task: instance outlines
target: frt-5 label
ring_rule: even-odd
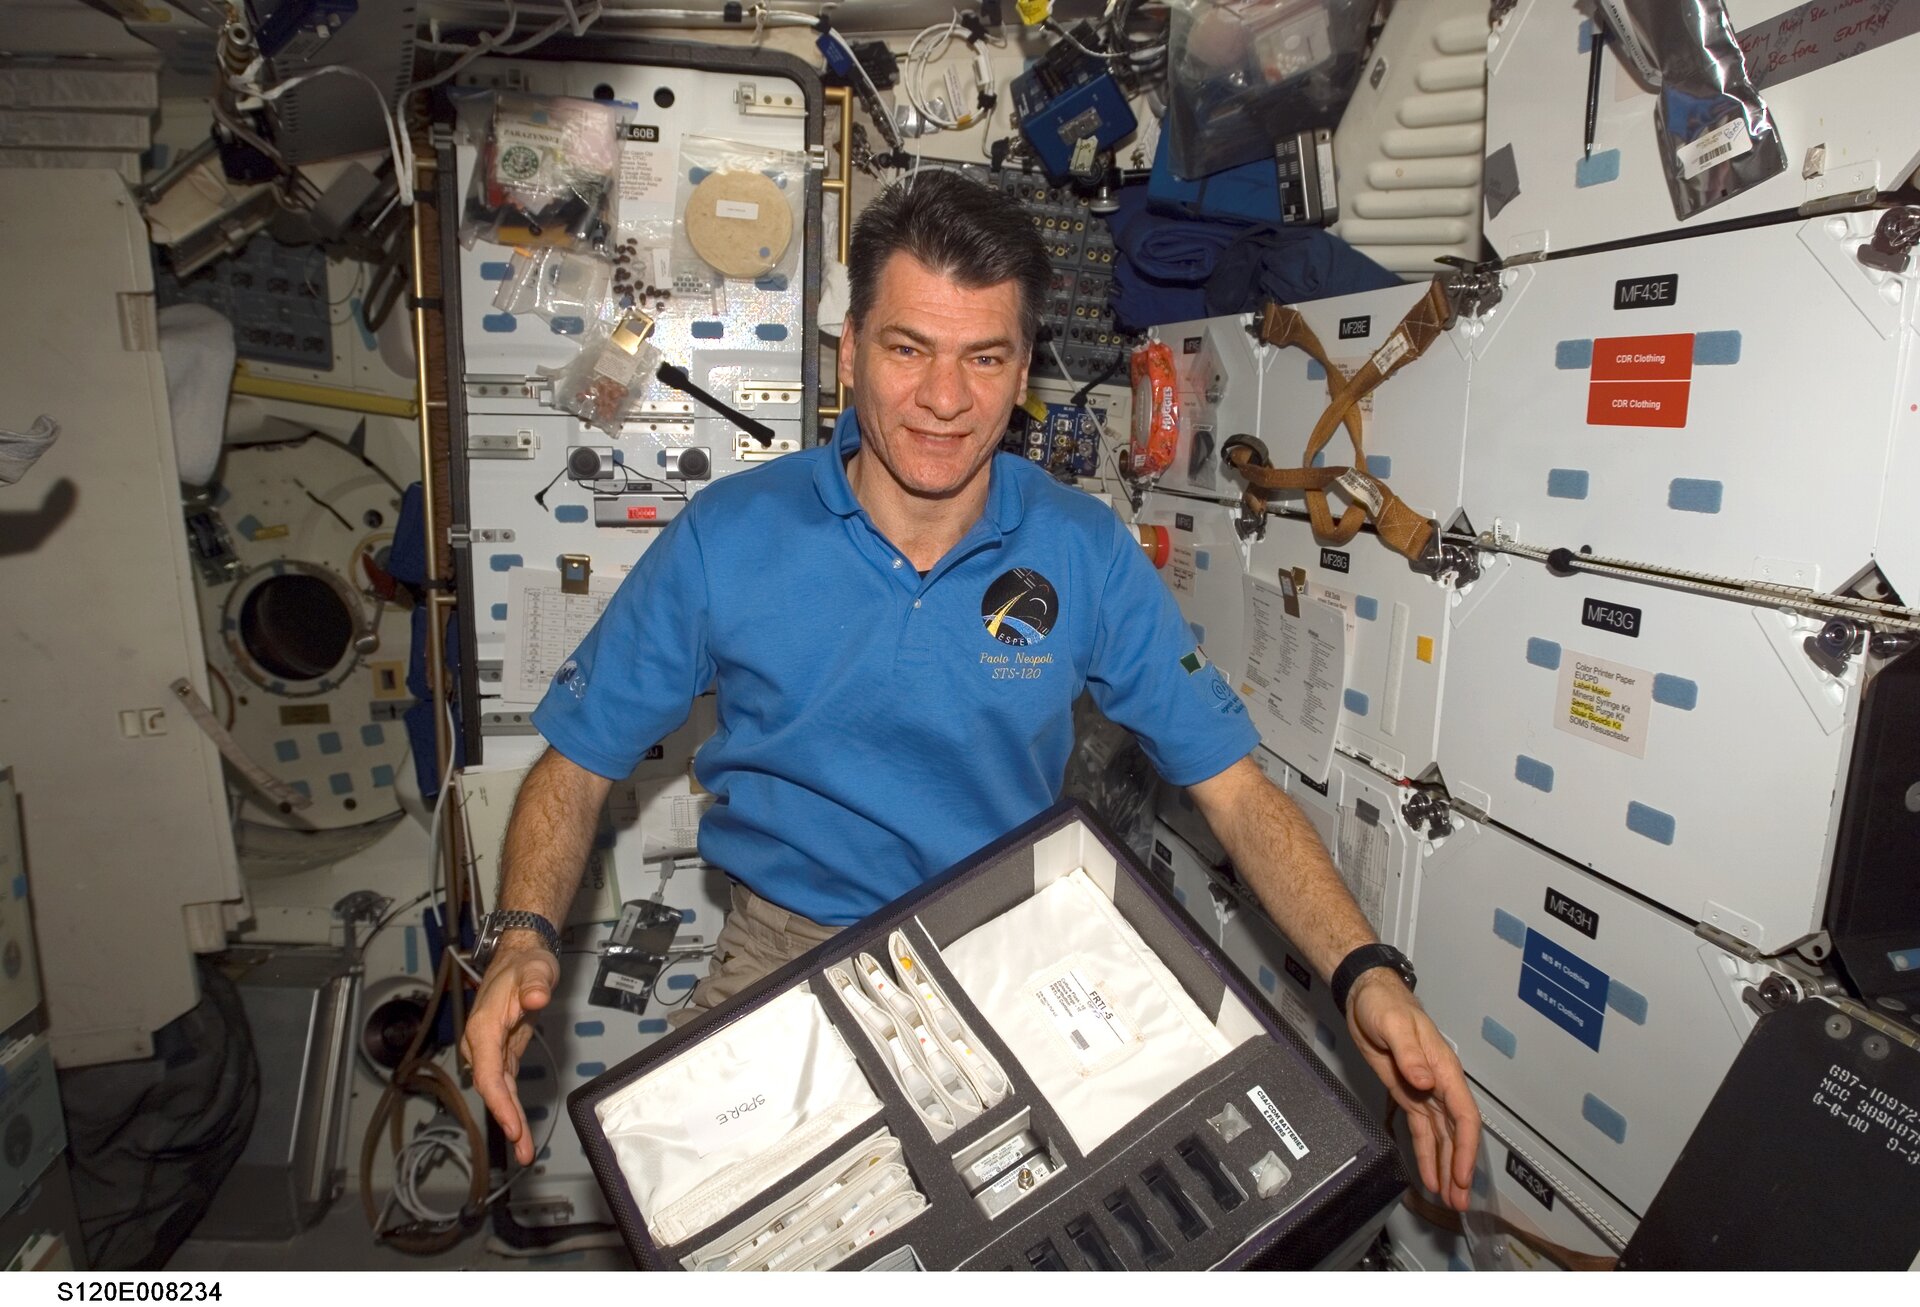
[[[1615,310],[1670,306],[1676,303],[1678,278],[1677,273],[1659,276],[1620,280],[1616,282],[1613,306]]]
[[[1639,638],[1642,622],[1642,610],[1634,607],[1611,604],[1589,598],[1583,602],[1581,621],[1585,626],[1634,638]]]

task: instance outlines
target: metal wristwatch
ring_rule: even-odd
[[[475,970],[484,974],[497,948],[500,936],[507,930],[526,929],[535,932],[548,950],[558,956],[560,949],[559,935],[553,924],[541,914],[514,910],[496,910],[486,915],[482,920],[479,938],[470,960]]]
[[[1348,995],[1354,983],[1363,973],[1376,967],[1387,967],[1395,971],[1410,991],[1415,988],[1417,978],[1410,960],[1399,950],[1389,945],[1374,943],[1355,948],[1341,962],[1331,977],[1330,988],[1335,1003],[1342,1016],[1346,1015]]]

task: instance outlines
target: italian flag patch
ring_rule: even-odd
[[[1190,675],[1195,674],[1201,670],[1208,664],[1203,652],[1197,649],[1179,659],[1179,664]]]

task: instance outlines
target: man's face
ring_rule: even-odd
[[[874,300],[864,320],[847,322],[838,354],[838,377],[858,412],[865,454],[871,454],[889,479],[912,497],[934,499],[956,496],[982,476],[1007,426],[1013,406],[1024,397],[1029,356],[1020,339],[1020,288],[1013,280],[974,290],[954,283],[909,255],[896,252],[881,269]]]

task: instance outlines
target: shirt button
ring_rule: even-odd
[[[913,605],[915,609],[919,609],[922,607],[922,603],[920,600],[916,600]]]
[[[900,569],[903,565],[902,559],[896,558],[893,561],[892,565],[894,569]]]

